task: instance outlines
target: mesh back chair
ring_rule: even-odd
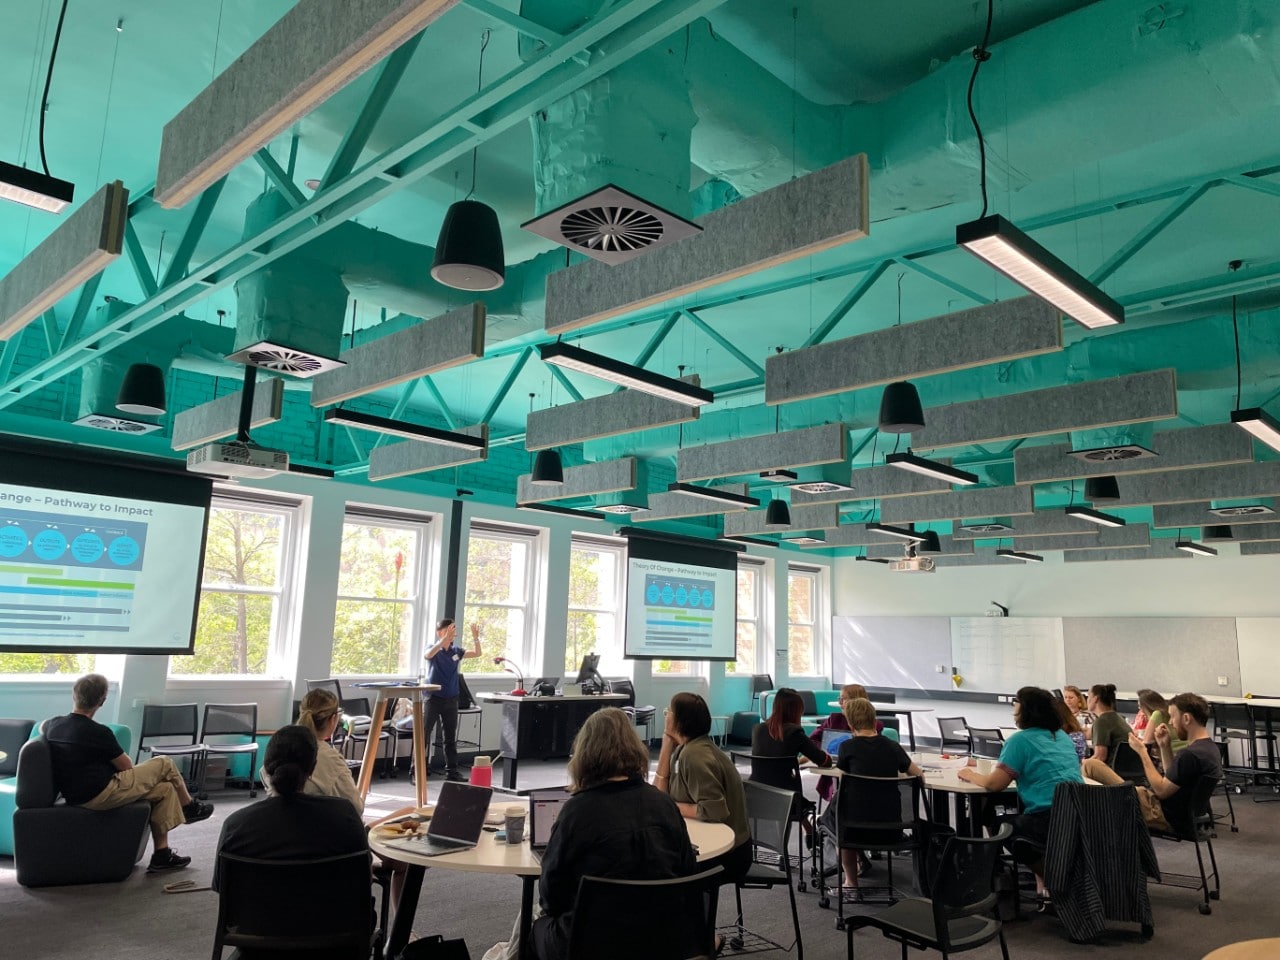
[[[466,716],[474,716],[477,722],[475,740],[465,740],[459,735],[457,742],[460,748],[463,744],[474,747],[477,752],[481,749],[483,712],[481,707],[476,701],[470,690],[464,675],[460,671],[458,675],[459,689],[459,718]]]
[[[790,791],[797,797],[791,812],[794,822],[806,824],[805,829],[811,837],[816,824],[816,805],[802,795],[802,784],[797,757],[783,757],[744,755],[750,764],[750,781],[776,788]],[[796,861],[798,874],[797,889],[803,891],[807,889],[803,868],[804,858],[802,853],[797,852]],[[817,886],[816,851],[810,873]]]
[[[719,929],[725,935],[727,946],[738,953],[795,949],[797,960],[803,960],[803,945],[788,850],[797,796],[792,790],[771,786],[753,779],[743,782],[751,840],[753,860],[744,877],[735,884],[736,921]],[[784,946],[748,929],[745,925],[742,898],[742,889],[771,889],[776,886],[786,886],[788,893],[795,941],[789,946]]]
[[[773,681],[771,675],[767,674],[753,674],[751,677],[751,702],[754,706],[757,700],[761,698],[763,694],[774,689]]]
[[[687,877],[664,880],[627,880],[584,876],[580,882],[573,911],[573,920],[567,956],[568,960],[597,960],[604,952],[613,960],[634,960],[711,958],[714,954],[715,919],[717,898],[716,877],[724,871],[719,867]]]
[[[345,728],[344,749],[348,744],[356,754],[356,759],[362,759],[367,742],[374,733],[371,729],[372,725],[371,708],[368,698],[353,698],[340,700],[344,719],[343,725]],[[384,759],[383,768],[379,776],[384,779],[390,774],[394,755],[392,734],[393,724],[387,720],[376,734]]]
[[[948,752],[949,747],[959,747],[960,751],[967,752],[970,745],[968,724],[964,717],[939,717],[937,721],[940,734],[940,744],[942,752]]]
[[[645,741],[647,745],[653,738],[653,729],[656,718],[656,707],[652,705],[636,706],[634,685],[630,679],[623,679],[612,681],[612,692],[616,694],[623,694],[629,698],[622,708],[632,719],[633,725],[645,727]]]
[[[1127,782],[1138,784],[1145,784],[1147,779],[1141,758],[1127,742],[1122,742],[1117,745],[1113,756],[1108,757],[1108,762],[1114,772]]]
[[[381,934],[375,930],[371,898],[370,853],[363,851],[345,855],[309,860],[269,861],[222,853],[218,854],[219,905],[212,960],[221,960],[224,947],[234,947],[251,956],[287,953],[327,960],[364,960],[380,952]],[[322,891],[323,909],[316,909],[317,891]]]
[[[886,901],[893,904],[897,899],[894,877],[894,853],[918,854],[925,832],[922,826],[923,792],[922,777],[870,777],[847,774],[839,779],[836,801],[836,845],[838,849],[877,852],[886,854],[888,874]],[[844,898],[842,885],[838,885],[836,929],[844,929]],[[824,908],[830,905],[824,890],[818,904]],[[860,887],[856,893],[857,902],[864,902]]]
[[[205,748],[207,756],[233,756],[245,755],[249,756],[249,797],[256,797],[256,771],[259,746],[257,742],[257,703],[242,703],[238,704],[206,704],[201,727],[201,743]],[[247,738],[247,742],[210,742],[210,737],[230,737]],[[205,784],[201,783],[201,793]]]
[[[993,759],[997,759],[1004,743],[1004,735],[1000,728],[981,728],[969,727],[969,752],[974,756]]]
[[[1256,729],[1253,722],[1253,718],[1246,704],[1233,704],[1214,702],[1210,705],[1216,739],[1226,746],[1228,755],[1232,741],[1240,743],[1246,767],[1251,770],[1257,768],[1256,739]]]
[[[148,751],[152,756],[187,757],[190,762],[184,778],[190,791],[200,793],[207,750],[204,745],[198,742],[198,709],[195,703],[179,704],[149,704],[144,707],[142,724],[135,761],[139,761],[144,750]],[[186,739],[187,743],[151,745],[146,744],[147,738]]]
[[[1001,921],[990,916],[996,904],[994,877],[1001,845],[1012,835],[1012,827],[1007,824],[992,838],[952,838],[947,841],[935,879],[927,897],[902,900],[877,914],[854,916],[847,925],[847,958],[854,960],[854,932],[865,927],[879,929],[885,937],[901,944],[904,958],[909,947],[939,951],[943,957],[973,949],[998,938],[1003,960],[1008,960],[1008,952]]]
[[[1212,843],[1214,820],[1211,807],[1211,799],[1220,782],[1217,778],[1203,776],[1192,785],[1190,800],[1184,809],[1188,812],[1179,823],[1169,818],[1170,830],[1150,830],[1152,837],[1177,842],[1186,842],[1194,845],[1199,875],[1161,873],[1161,882],[1166,885],[1198,890],[1203,895],[1199,910],[1201,914],[1207,915],[1211,913],[1210,901],[1220,899],[1220,879]],[[1211,875],[1206,874],[1201,845],[1207,850],[1211,867]]]

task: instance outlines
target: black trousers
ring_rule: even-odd
[[[448,773],[458,773],[457,742],[458,712],[458,697],[449,698],[429,697],[426,706],[424,740],[429,746],[438,721],[443,732],[446,767]]]

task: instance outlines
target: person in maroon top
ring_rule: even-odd
[[[851,732],[843,711],[844,705],[855,699],[867,699],[868,695],[864,686],[857,683],[844,684],[840,689],[838,700],[840,709],[823,719],[810,737],[815,744],[821,746],[824,732],[830,730],[845,732]],[[830,802],[835,795],[836,781],[833,777],[820,776],[817,783],[817,792],[824,802]],[[875,733],[881,733],[883,729],[883,722],[877,719],[875,725]]]

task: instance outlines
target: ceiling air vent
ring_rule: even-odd
[[[852,490],[851,486],[839,484],[829,481],[821,480],[823,481],[804,482],[795,484],[791,487],[795,490],[810,494],[819,494],[843,491]]]
[[[1211,509],[1208,512],[1217,516],[1226,518],[1255,516],[1271,514],[1275,512],[1272,508],[1262,504],[1252,504],[1250,505],[1230,506]]]
[[[597,505],[591,508],[601,513],[620,515],[628,515],[643,512],[648,509],[634,504],[624,503],[614,503],[610,504]]]
[[[1083,461],[1099,463],[1119,462],[1147,458],[1158,457],[1156,452],[1137,444],[1123,444],[1118,445],[1079,450],[1073,450],[1070,455]]]
[[[93,413],[82,417],[74,422],[77,425],[114,432],[138,435],[146,434],[160,429],[160,425],[113,416]]]
[[[678,241],[701,231],[701,227],[611,184],[524,223],[523,228],[590,257],[612,265],[617,265],[646,252]]]
[[[320,373],[346,366],[344,362],[324,357],[266,341],[261,341],[228,356],[227,360],[308,379]]]
[[[999,522],[984,522],[980,523],[966,524],[961,525],[963,530],[975,533],[985,533],[996,534],[1009,532],[1014,529],[1011,524],[1007,524]]]

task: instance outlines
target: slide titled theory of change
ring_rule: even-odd
[[[715,572],[703,567],[682,568],[674,564],[644,562],[632,560],[631,574],[644,573],[644,645],[646,649],[679,650],[692,654],[712,647],[716,602],[716,582],[707,576]]]

